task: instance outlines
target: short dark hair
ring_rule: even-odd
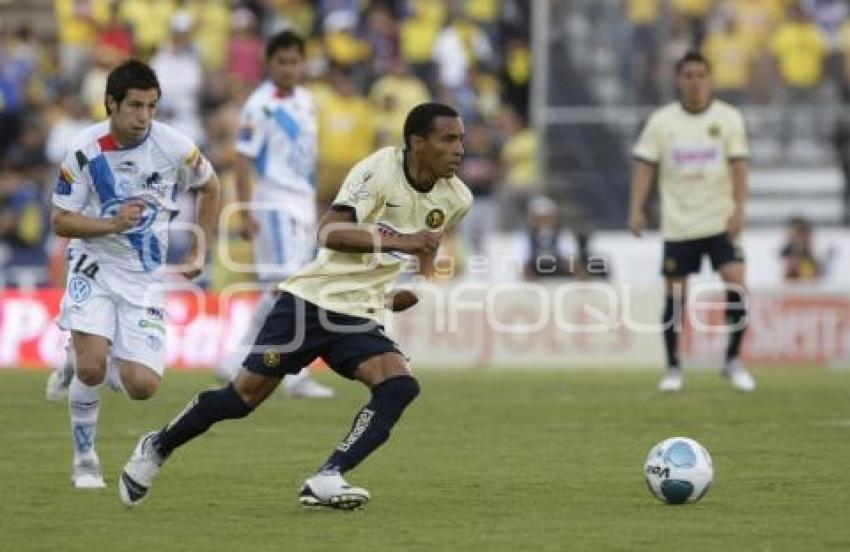
[[[269,59],[279,50],[283,49],[296,48],[303,58],[305,55],[305,43],[303,38],[296,33],[290,30],[284,30],[274,35],[268,39],[265,49],[265,59]]]
[[[159,97],[161,94],[161,89],[156,74],[150,66],[136,59],[129,59],[113,69],[108,75],[105,96],[110,96],[119,104],[124,100],[129,89],[145,90],[156,89]],[[108,102],[105,97],[105,103],[107,114],[111,114]]]
[[[676,63],[675,70],[677,75],[684,67],[687,63],[700,63],[706,66],[710,73],[711,71],[711,64],[700,52],[691,50],[685,53]]]
[[[434,124],[434,120],[438,117],[459,117],[459,113],[454,108],[442,103],[431,102],[421,104],[413,108],[408,114],[405,121],[403,129],[403,136],[405,148],[410,148],[410,137],[414,135],[418,136],[425,137],[433,130]]]

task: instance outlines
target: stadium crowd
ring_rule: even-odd
[[[850,97],[850,13],[847,2],[840,0],[625,0],[623,18],[627,31],[619,42],[622,54],[623,78],[636,83],[634,101],[654,105],[670,94],[669,78],[661,75],[689,49],[700,49],[712,64],[714,82],[718,95],[734,103],[767,103],[777,101],[810,105],[815,104],[817,95],[827,93],[837,94],[845,103]]]
[[[263,79],[263,39],[282,29],[291,28],[308,38],[309,86],[319,106],[319,162],[315,179],[320,201],[329,202],[351,164],[383,144],[400,144],[403,118],[412,106],[431,99],[457,105],[467,123],[468,147],[462,174],[476,196],[476,214],[451,246],[459,250],[481,247],[481,236],[497,227],[498,197],[534,187],[534,136],[527,124],[531,68],[529,0],[180,0],[53,0],[52,26],[24,24],[0,27],[0,283],[5,286],[61,285],[64,244],[48,231],[49,200],[66,144],[80,129],[106,116],[103,98],[108,70],[131,56],[150,62],[159,76],[163,89],[157,117],[179,128],[202,146],[226,185],[225,203],[233,199],[232,168],[239,110],[248,93]],[[220,232],[234,258],[249,256],[250,248],[226,225]],[[231,277],[217,262],[213,285],[222,285]],[[173,257],[181,256],[187,240],[173,237]]]

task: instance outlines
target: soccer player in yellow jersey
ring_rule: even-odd
[[[653,180],[657,176],[661,199],[661,229],[664,240],[663,273],[666,283],[666,298],[663,316],[664,339],[667,356],[667,372],[658,389],[669,392],[681,391],[683,384],[678,355],[678,343],[688,275],[699,272],[703,257],[707,255],[727,286],[727,322],[731,325],[724,372],[736,389],[752,392],[756,383],[738,359],[742,338],[746,327],[744,259],[740,245],[740,235],[744,224],[748,171],[748,145],[743,117],[735,107],[713,98],[710,65],[701,54],[692,52],[685,55],[675,66],[679,100],[655,111],[648,120],[633,150],[635,158],[629,219],[629,229],[639,237],[647,226],[644,208]]]
[[[320,355],[339,375],[362,382],[371,390],[371,400],[357,413],[350,431],[316,473],[303,484],[298,501],[303,505],[350,509],[362,506],[370,499],[367,490],[350,486],[342,477],[386,441],[404,410],[419,394],[419,386],[398,346],[382,332],[381,318],[385,307],[400,311],[416,301],[412,294],[387,294],[387,287],[413,258],[430,267],[444,232],[457,224],[471,206],[472,194],[455,174],[462,159],[464,126],[457,112],[444,104],[426,103],[412,109],[404,122],[404,148],[385,147],[363,159],[349,173],[332,206],[319,224],[319,242],[322,247],[317,259],[280,285],[281,294],[236,378],[223,389],[201,392],[166,428],[143,434],[123,471],[119,485],[122,502],[132,507],[144,498],[164,460],[177,448],[206,431],[214,422],[246,416],[273,392],[285,374],[296,373]]]

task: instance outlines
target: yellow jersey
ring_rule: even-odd
[[[817,26],[810,23],[787,22],[778,28],[771,38],[769,44],[769,49],[777,59],[781,75],[784,82],[789,85],[799,87],[811,87],[819,84],[822,77],[824,59],[828,52],[826,42]]]
[[[365,158],[351,169],[333,203],[334,207],[352,208],[358,223],[381,234],[409,234],[424,230],[443,232],[455,226],[471,207],[473,194],[457,176],[439,179],[429,193],[423,193],[413,188],[404,171],[404,149],[396,147],[385,147]],[[291,293],[324,309],[353,316],[368,318],[381,322],[383,318],[385,294],[393,280],[405,270],[413,256],[398,252],[350,253],[321,247],[316,259],[278,286],[281,290]]]
[[[661,228],[665,241],[679,241],[702,238],[723,233],[735,208],[730,161],[749,158],[749,151],[744,120],[739,110],[724,102],[714,99],[708,108],[698,113],[689,112],[677,101],[655,111],[648,120],[633,150],[635,158],[656,165],[661,201]]]

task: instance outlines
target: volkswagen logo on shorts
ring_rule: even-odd
[[[112,218],[116,216],[121,206],[125,203],[132,201],[142,201],[145,205],[140,222],[135,226],[124,231],[125,234],[142,232],[146,230],[155,222],[159,209],[158,204],[145,197],[134,196],[134,197],[115,198],[106,202],[101,208],[101,218]]]
[[[85,301],[91,296],[92,290],[90,282],[86,279],[82,277],[76,276],[71,279],[68,283],[68,291],[69,295],[75,302],[80,303]]]

